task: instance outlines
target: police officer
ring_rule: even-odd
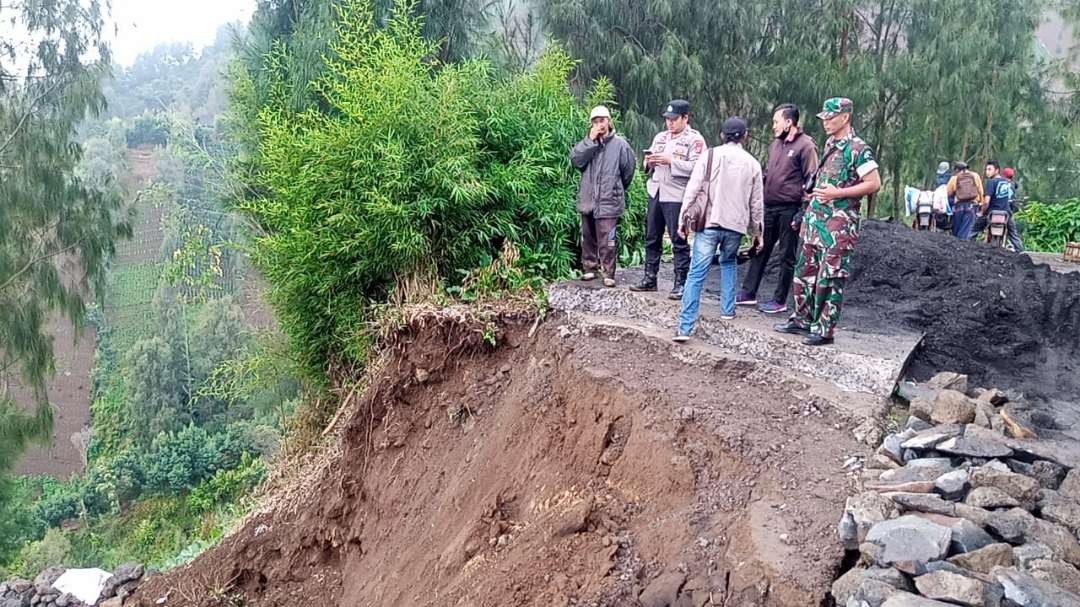
[[[690,264],[690,253],[687,240],[678,234],[679,215],[684,193],[695,163],[706,147],[705,141],[699,132],[689,126],[690,104],[684,100],[672,100],[663,111],[667,129],[657,134],[645,154],[644,166],[649,178],[647,186],[649,196],[646,224],[644,277],[640,283],[629,288],[633,291],[657,291],[657,278],[663,245],[663,233],[666,228],[672,243],[674,258],[674,286],[668,298],[680,300]]]
[[[849,274],[850,258],[858,238],[861,199],[879,192],[881,185],[880,173],[871,149],[852,129],[853,103],[848,98],[831,98],[825,101],[822,112],[818,114],[828,138],[810,202],[804,214],[801,231],[802,245],[793,281],[796,308],[788,322],[774,327],[778,332],[807,335],[804,344],[815,346],[830,344],[842,310],[844,284]]]

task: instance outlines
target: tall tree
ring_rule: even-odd
[[[176,430],[186,425],[192,418],[187,408],[183,376],[172,346],[159,336],[136,342],[126,355],[124,362],[125,382],[128,392],[127,397],[128,409],[132,425],[144,445],[148,444],[158,433]]]
[[[59,311],[80,328],[84,321],[84,299],[102,282],[105,258],[113,251],[114,238],[130,233],[130,228],[116,216],[120,200],[93,189],[76,176],[75,169],[83,150],[73,142],[76,127],[85,116],[97,113],[104,107],[99,83],[108,63],[109,50],[101,41],[102,3],[98,0],[54,0],[0,4],[0,19],[18,34],[0,40],[0,472],[10,467],[28,436],[43,436],[50,425],[50,411],[45,402],[44,385],[53,368],[52,343],[44,328],[49,313]],[[35,392],[41,405],[31,416],[10,405],[7,386],[18,375]]]

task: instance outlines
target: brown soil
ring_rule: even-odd
[[[86,432],[90,420],[91,376],[97,335],[91,325],[79,336],[70,322],[62,317],[53,317],[45,328],[53,338],[56,373],[47,383],[47,396],[53,408],[54,422],[51,443],[46,447],[33,447],[24,454],[15,468],[14,473],[33,475],[45,474],[61,478],[66,478],[83,470],[85,464],[84,457],[90,434]],[[15,401],[27,409],[34,407],[35,399],[29,391],[17,387],[13,390]]]
[[[188,566],[148,580],[135,596],[137,605],[357,606],[660,605],[821,605],[843,555],[834,526],[850,487],[840,465],[847,454],[860,451],[837,413],[823,404],[798,399],[799,385],[749,361],[683,362],[685,351],[634,332],[592,326],[568,339],[565,318],[555,317],[528,338],[528,325],[507,324],[501,348],[457,354],[446,345],[460,338],[428,328],[406,336],[344,420],[339,444],[321,464],[310,464],[298,476],[299,485],[273,495],[274,505],[253,516],[235,533]]]

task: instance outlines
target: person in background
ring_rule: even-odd
[[[757,292],[774,247],[780,245],[780,265],[778,281],[771,300],[760,304],[759,310],[768,314],[787,312],[787,300],[792,281],[798,244],[798,233],[791,225],[796,214],[800,212],[805,198],[804,186],[817,169],[817,150],[813,139],[799,128],[800,111],[794,104],[782,104],[773,113],[772,126],[775,137],[769,147],[764,178],[764,234],[762,248],[752,260],[741,290],[736,297],[736,305],[752,305],[757,303]]]
[[[618,253],[616,234],[618,222],[625,211],[625,191],[631,184],[636,168],[636,160],[630,145],[620,136],[616,135],[609,110],[603,105],[594,107],[590,115],[591,125],[588,135],[571,150],[570,159],[573,166],[582,172],[577,199],[577,209],[581,216],[583,281],[596,279],[598,270],[602,272],[604,286],[614,287],[616,264]]]
[[[950,163],[947,161],[943,161],[939,163],[936,174],[935,187],[947,186],[952,176],[950,168]]]
[[[986,163],[984,170],[985,181],[984,186],[985,195],[980,202],[977,218],[973,232],[975,237],[988,231],[990,213],[994,211],[1007,212],[1011,218],[1011,208],[1013,195],[1011,182],[1002,177],[1000,171],[1000,163],[995,160],[991,160]]]
[[[784,333],[808,335],[803,343],[813,346],[831,344],[834,340],[834,332],[842,311],[844,285],[849,274],[850,258],[858,238],[861,199],[879,192],[881,185],[879,170],[870,147],[854,133],[852,126],[853,102],[846,98],[829,98],[818,115],[823,122],[825,132],[829,136],[810,202],[803,218],[801,235],[803,243],[795,270],[794,287],[796,308],[787,323],[775,326],[775,330]]]
[[[953,205],[952,228],[953,235],[962,240],[967,240],[971,239],[976,217],[976,208],[981,205],[985,195],[982,181],[978,174],[970,170],[965,162],[959,161],[955,163],[956,171],[947,184],[947,191],[950,196],[955,196],[955,201]]]
[[[995,160],[991,160],[986,163],[984,173],[987,180],[985,186],[986,194],[982,202],[981,214],[986,215],[992,211],[1004,211],[1011,215],[1014,196],[1012,182],[1001,175],[1000,163]]]
[[[650,147],[645,153],[644,165],[648,176],[647,189],[649,196],[646,221],[644,277],[641,282],[629,288],[633,291],[656,291],[659,266],[663,249],[663,236],[666,228],[672,243],[674,272],[674,286],[668,298],[681,299],[690,261],[689,245],[685,239],[677,233],[678,215],[686,186],[696,161],[707,145],[701,134],[690,126],[690,103],[684,100],[672,100],[666,107],[663,114],[667,128],[655,136]]]
[[[1019,185],[1015,179],[1015,170],[1011,167],[1005,167],[1002,171],[1002,176],[1012,185],[1012,195],[1010,203],[1010,213],[1007,227],[1009,243],[1015,252],[1021,253],[1025,250],[1018,226],[1015,219],[1015,215],[1019,210]]]
[[[952,207],[955,202],[955,196],[950,196],[946,193],[945,195],[947,203],[942,211],[940,205],[935,212],[935,224],[938,230],[951,230]],[[938,164],[935,179],[934,190],[937,191],[943,187],[947,193],[947,187],[952,175],[951,164],[947,161],[943,161]],[[935,194],[936,201],[938,194]]]
[[[747,122],[738,117],[730,117],[723,123],[721,133],[723,144],[707,152],[712,157],[696,164],[684,193],[679,216],[679,233],[685,238],[687,234],[683,216],[698,194],[704,189],[710,200],[705,223],[705,229],[695,234],[690,268],[683,296],[677,331],[673,339],[678,342],[687,342],[698,318],[701,292],[715,253],[720,248],[720,297],[721,319],[729,320],[734,318],[737,275],[737,253],[742,238],[747,231],[751,232],[754,247],[761,247],[764,215],[762,172],[759,162],[742,147],[748,136]],[[711,173],[706,174],[711,164]]]

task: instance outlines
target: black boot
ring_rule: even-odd
[[[657,289],[657,279],[655,273],[646,272],[643,277],[640,283],[630,286],[630,290],[636,292],[655,292]]]
[[[686,275],[681,273],[676,273],[673,287],[668,297],[670,300],[681,300],[682,298],[686,279]]]
[[[829,345],[835,342],[833,337],[826,337],[814,334],[811,334],[803,340],[803,343],[809,346],[818,346]]]
[[[782,333],[802,335],[809,335],[810,331],[790,320],[788,322],[774,325],[774,330]]]

